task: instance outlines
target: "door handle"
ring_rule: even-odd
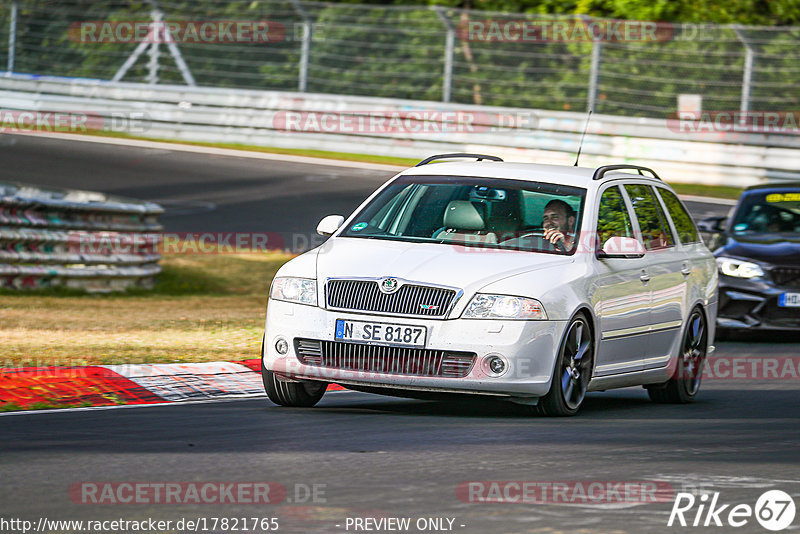
[[[681,271],[681,272],[685,277],[690,275],[692,271],[692,270],[688,264],[689,263],[684,263],[682,268]]]
[[[648,273],[646,272],[644,270],[640,276],[640,280],[645,284],[646,284],[650,281],[650,277]]]

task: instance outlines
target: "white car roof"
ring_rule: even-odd
[[[664,184],[661,180],[646,175],[642,176],[628,172],[622,172],[616,171],[608,172],[602,180],[592,180],[596,168],[526,163],[483,161],[459,161],[453,162],[432,163],[417,167],[413,167],[402,172],[401,175],[433,175],[466,176],[524,180],[559,184],[590,189],[595,189],[608,180],[612,178],[645,179],[655,183]]]

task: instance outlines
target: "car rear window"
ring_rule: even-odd
[[[641,184],[626,184],[625,188],[633,205],[635,214],[639,224],[646,250],[657,250],[674,246],[674,238],[668,226],[664,212],[654,196],[654,192],[651,187]]]
[[[619,187],[613,186],[604,191],[600,199],[597,230],[601,249],[603,244],[612,237],[634,237],[633,229],[628,210],[626,206]]]
[[[678,234],[679,239],[682,244],[695,243],[700,241],[698,232],[695,225],[686,209],[674,193],[664,188],[658,188],[658,191],[671,217]]]

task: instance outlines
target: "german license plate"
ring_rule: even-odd
[[[335,340],[352,341],[416,347],[424,347],[426,339],[426,327],[391,323],[383,323],[336,319]]]
[[[784,293],[779,296],[778,305],[782,307],[800,307],[800,293]]]

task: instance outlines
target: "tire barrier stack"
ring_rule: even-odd
[[[0,287],[23,290],[58,286],[81,289],[91,292],[110,292],[135,287],[151,288],[160,269],[158,262],[162,228],[157,219],[164,209],[157,204],[87,191],[45,188],[12,182],[0,182]]]

